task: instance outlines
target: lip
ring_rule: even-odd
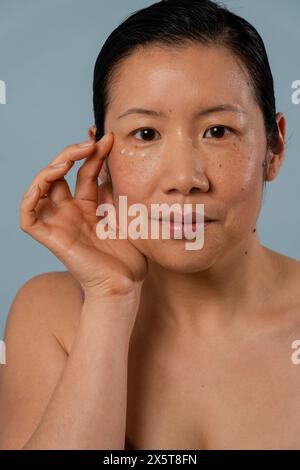
[[[179,221],[184,224],[185,219],[186,220],[190,220],[193,222],[191,223],[196,223],[199,219],[202,220],[202,213],[198,213],[195,211],[187,213],[181,212],[183,213],[174,212],[172,211],[171,213],[164,216],[160,215],[159,219],[158,220],[160,221],[169,222],[169,221],[173,223],[175,219]],[[209,222],[214,221],[214,219],[206,215],[204,215],[204,222]],[[186,223],[190,225],[192,224],[190,223]]]
[[[176,233],[177,234],[179,238],[177,239],[185,239],[185,226],[189,233],[192,230],[195,234],[197,233],[204,228],[205,229],[210,226],[215,222],[217,221],[213,220],[204,220],[204,224],[198,222],[197,224],[196,222],[190,223],[183,223],[165,220],[160,219],[159,221],[160,225],[164,226],[167,231],[168,232],[165,232],[170,234],[170,238],[174,238]],[[156,221],[157,223],[157,218]]]

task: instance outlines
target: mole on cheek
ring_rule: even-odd
[[[219,168],[223,167],[222,166],[222,164],[219,164]]]

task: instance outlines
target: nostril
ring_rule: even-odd
[[[199,192],[199,188],[197,187],[192,187],[190,192],[192,193],[190,194],[197,193]]]

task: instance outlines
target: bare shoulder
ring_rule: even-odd
[[[276,293],[275,298],[275,302],[279,310],[283,312],[283,318],[289,319],[289,324],[294,326],[296,325],[300,327],[300,261],[296,259],[275,251],[268,249],[267,250],[269,254],[275,262],[276,269],[278,276],[275,288]]]
[[[276,252],[272,250],[268,250],[273,254],[275,261],[276,259],[279,267],[280,265],[283,279],[289,284],[291,288],[295,287],[299,287],[300,275],[300,261],[294,258],[288,256],[281,253]]]
[[[80,320],[82,300],[80,284],[67,271],[43,273],[33,277],[23,284],[14,298],[9,312],[4,335],[4,339],[6,346],[6,365],[0,369],[0,449],[21,449],[36,428],[65,366]]]
[[[18,291],[13,301],[8,318],[6,330],[11,322],[24,322],[52,333],[64,350],[68,353],[75,335],[79,323],[82,301],[82,296],[81,287],[79,283],[72,275],[69,271],[58,271],[54,272],[48,272],[36,275],[24,283]]]
[[[300,260],[290,257],[284,254],[271,249],[265,246],[263,246],[266,252],[278,267],[277,271],[281,274],[280,275],[290,282],[295,282],[299,281],[300,277]]]

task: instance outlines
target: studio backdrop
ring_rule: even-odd
[[[88,139],[87,130],[93,124],[92,93],[92,79],[94,63],[103,43],[112,30],[131,13],[153,3],[149,0],[0,0],[0,98],[1,226],[1,294],[0,339],[2,335],[8,311],[15,295],[22,284],[33,276],[45,272],[67,269],[52,253],[21,230],[19,226],[19,206],[23,195],[37,172],[51,161],[58,152],[67,145]],[[268,247],[293,258],[300,259],[300,220],[298,207],[300,196],[300,158],[299,154],[300,142],[300,2],[296,0],[224,0],[224,4],[255,26],[265,42],[275,83],[277,110],[283,112],[287,120],[286,157],[278,178],[267,185],[259,221],[260,242]],[[77,163],[67,179],[73,189]]]

